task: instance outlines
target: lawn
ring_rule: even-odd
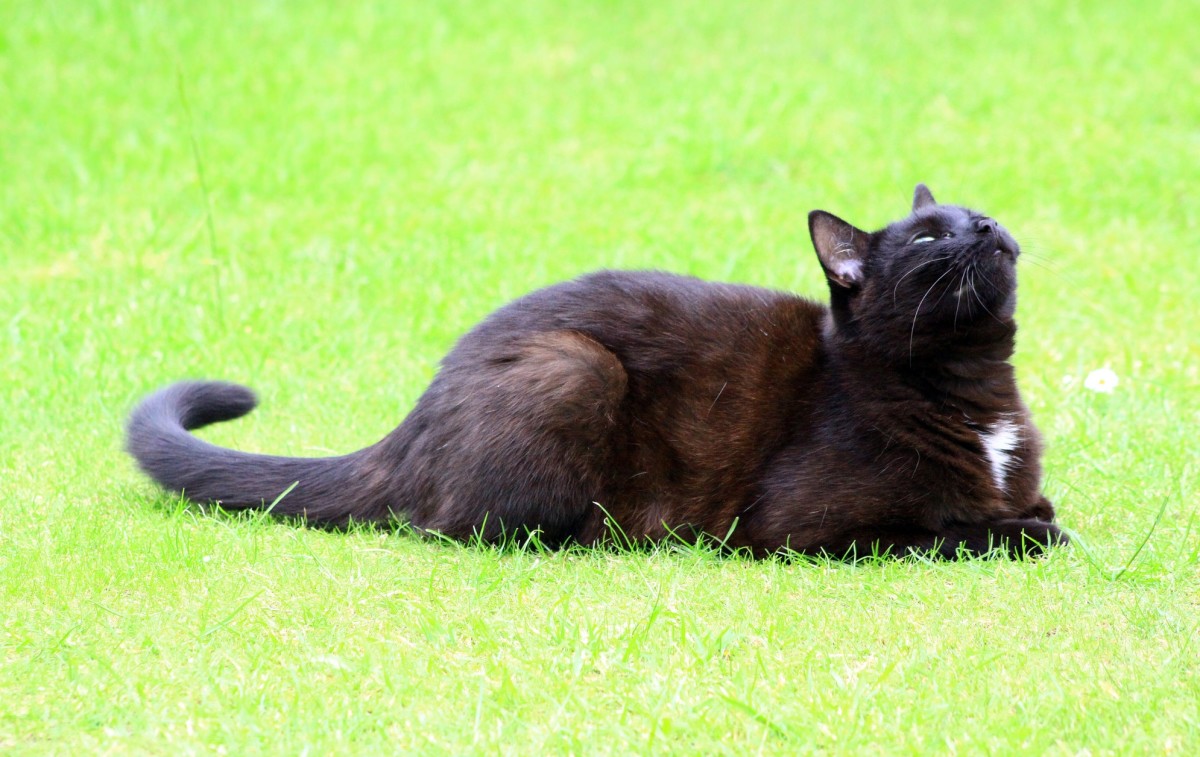
[[[880,753],[1200,753],[1200,339],[1195,322],[1200,283],[1200,83],[1194,50],[1200,3],[1007,3],[589,2],[361,2],[0,0],[0,749],[8,753]],[[264,402],[249,418],[204,432],[207,439],[245,449],[306,456],[349,451],[376,441],[402,419],[456,337],[494,307],[533,288],[600,267],[655,268],[823,295],[824,284],[807,235],[806,212],[819,207],[870,228],[904,215],[918,180],[943,200],[986,209],[1024,244],[1017,363],[1024,393],[1047,440],[1046,489],[1077,543],[1038,562],[756,562],[678,548],[641,553],[493,551],[362,530],[340,535],[249,516],[208,516],[150,485],[121,451],[122,421],[136,398],[184,377],[224,378],[256,387]],[[1111,395],[1084,387],[1087,373],[1108,366],[1119,379]]]

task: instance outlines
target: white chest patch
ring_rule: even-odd
[[[990,466],[993,480],[997,488],[1002,492],[1006,491],[1005,483],[1008,471],[1014,462],[1012,454],[1018,447],[1021,441],[1018,426],[1008,419],[1001,419],[994,424],[991,429],[979,432],[980,438],[984,448],[986,458]]]

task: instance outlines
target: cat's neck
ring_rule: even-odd
[[[877,344],[858,338],[847,338],[829,327],[825,331],[825,346],[830,364],[843,380],[843,385],[860,401],[890,403],[920,397],[934,405],[971,415],[996,415],[1010,412],[1019,402],[1014,369],[1010,361],[1015,345],[1015,323],[1009,321],[978,330],[959,339],[947,338],[935,346],[923,345],[922,349],[909,353],[890,344]]]
[[[970,417],[978,419],[989,416],[1000,416],[1013,411],[1019,398],[1014,369],[1008,359],[974,356],[965,358],[949,358],[914,367],[902,372],[899,377],[931,402],[958,410]]]

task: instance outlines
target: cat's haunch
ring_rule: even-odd
[[[166,488],[229,508],[264,508],[322,523],[407,521],[419,531],[492,541],[536,532],[544,545],[604,544],[616,533],[633,542],[706,537],[761,556],[786,551],[851,555],[933,552],[947,557],[1003,550],[1012,555],[1033,554],[1066,541],[1040,488],[1042,441],[1018,392],[1010,360],[1014,347],[1018,244],[1000,224],[979,212],[937,203],[925,185],[917,185],[910,215],[876,232],[863,231],[822,210],[809,214],[811,237],[831,291],[828,307],[784,292],[654,272],[604,271],[538,290],[499,309],[461,338],[402,425],[371,447],[340,457],[309,459],[247,454],[201,442],[188,430],[248,413],[256,400],[247,388],[216,382],[177,383],[146,398],[129,418],[127,447],[144,471]]]

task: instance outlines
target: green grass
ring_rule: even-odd
[[[36,2],[0,1],[0,751],[23,753],[629,752],[1200,753],[1199,341],[1196,328],[1199,144],[1194,2],[936,4],[932,3],[662,2]],[[653,267],[822,294],[823,284],[806,233],[806,211],[819,206],[867,227],[904,215],[915,182],[927,181],[940,199],[985,208],[1025,243],[1018,364],[1024,391],[1048,440],[1046,488],[1080,543],[1038,562],[756,563],[677,548],[637,554],[500,552],[362,531],[342,535],[187,509],[140,477],[120,449],[123,416],[142,393],[182,377],[226,378],[255,386],[265,401],[258,413],[205,435],[246,449],[305,455],[356,449],[381,437],[402,419],[458,333],[521,292],[598,267]],[[1112,396],[1082,389],[1086,372],[1107,364],[1121,377]]]

